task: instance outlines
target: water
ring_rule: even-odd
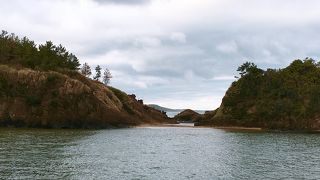
[[[170,112],[166,112],[167,116],[172,118],[176,115],[180,113],[182,111],[168,111]]]
[[[285,178],[292,179],[320,179],[320,134],[276,133],[226,132],[221,130],[205,128],[177,127],[172,128],[168,127],[139,128],[110,130],[46,130],[0,129],[0,179],[200,179],[281,179]]]

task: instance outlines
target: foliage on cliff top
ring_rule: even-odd
[[[236,125],[253,126],[260,126],[272,128],[299,129],[313,128],[318,115],[320,115],[320,64],[313,59],[307,58],[304,60],[295,60],[287,67],[283,69],[272,69],[262,70],[252,63],[245,63],[237,69],[240,73],[241,77],[231,85],[223,99],[221,108],[222,114],[215,118],[216,123]]]
[[[48,41],[44,44],[36,45],[35,42],[30,40],[26,37],[20,38],[14,34],[9,34],[5,31],[0,32],[0,63],[3,64],[16,65],[30,68],[35,69],[48,70],[52,70],[60,68],[75,70],[77,70],[80,65],[77,57],[73,54],[67,51],[66,48],[61,45],[56,46],[50,41]]]

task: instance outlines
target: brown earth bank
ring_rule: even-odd
[[[148,106],[144,105],[142,100],[137,100],[134,95],[129,95],[115,88],[107,86],[97,81],[92,80],[83,76],[76,71],[68,70],[40,71],[24,68],[5,65],[0,65],[0,126],[21,127],[61,128],[102,128],[135,126],[141,124],[176,123],[173,119],[168,118],[165,114]]]
[[[256,132],[254,131],[267,132],[291,132],[314,133],[320,133],[320,128],[318,125],[318,120],[314,118],[314,122],[315,121],[313,126],[307,126],[307,127],[296,125],[292,128],[289,123],[285,124],[280,121],[281,122],[273,122],[273,124],[269,123],[261,124],[262,123],[248,122],[244,123],[240,121],[236,121],[233,119],[222,118],[220,117],[224,115],[221,109],[222,107],[223,109],[223,103],[220,107],[213,111],[206,111],[205,114],[201,115],[201,116],[195,124],[195,126],[205,127],[209,127],[217,129],[220,129],[228,131],[237,131],[235,132],[244,131],[250,131]],[[299,120],[308,122],[312,120]],[[301,123],[299,124],[303,124],[303,122]]]

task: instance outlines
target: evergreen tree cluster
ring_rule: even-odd
[[[20,38],[14,34],[9,34],[5,31],[2,31],[0,35],[0,63],[3,64],[18,65],[34,69],[49,70],[60,68],[64,68],[72,70],[77,70],[80,65],[78,58],[73,54],[67,51],[66,48],[61,45],[55,46],[51,41],[47,41],[45,44],[37,45],[26,37]]]
[[[281,69],[272,69],[262,70],[252,63],[246,62],[238,68],[239,73],[241,77],[231,85],[223,99],[223,122],[235,125],[256,126],[263,126],[273,128],[296,129],[304,129],[312,127],[313,121],[316,117],[320,116],[320,63],[310,58],[293,61],[288,67]]]
[[[20,38],[14,34],[10,34],[6,31],[2,31],[0,35],[0,64],[4,64],[16,66],[27,67],[32,69],[43,70],[55,70],[60,69],[79,70],[82,75],[89,77],[92,75],[91,69],[88,63],[84,63],[80,70],[80,65],[78,58],[73,54],[67,51],[66,48],[61,45],[56,46],[50,41],[48,41],[44,44],[36,45],[34,41],[30,40],[26,37]],[[95,69],[96,73],[93,79],[99,82],[102,77],[102,82],[106,85],[110,83],[112,76],[108,68],[105,68],[103,75],[101,71],[103,69],[98,65]]]

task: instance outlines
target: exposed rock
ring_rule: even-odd
[[[101,83],[87,78],[74,71],[61,70],[60,72],[48,71],[46,72],[27,69],[19,69],[0,64],[0,126],[36,127],[57,128],[100,128],[130,126],[137,125],[143,123],[159,123],[172,121],[167,116],[156,110],[139,103],[135,98],[131,98],[123,92],[112,87],[108,87]]]
[[[127,95],[133,99],[136,99],[136,95],[134,94],[130,94],[132,95]]]

